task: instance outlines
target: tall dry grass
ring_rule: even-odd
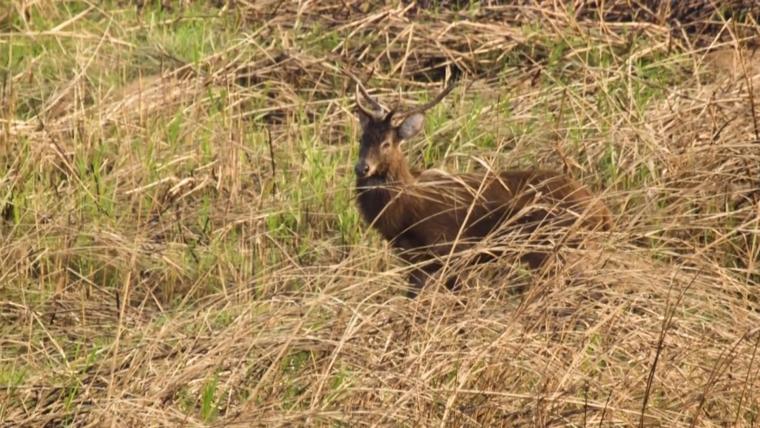
[[[6,426],[257,426],[261,425],[482,426],[751,426],[757,423],[760,401],[757,350],[760,341],[759,262],[760,133],[756,100],[760,60],[755,54],[757,9],[751,2],[655,7],[657,2],[556,2],[338,2],[162,2],[59,3],[12,1],[0,16],[0,417]],[[385,104],[419,102],[439,87],[446,67],[467,81],[429,115],[424,136],[404,147],[412,164],[456,171],[541,165],[562,170],[594,188],[616,214],[614,231],[593,235],[598,246],[571,252],[540,274],[529,274],[505,260],[469,270],[460,293],[429,286],[415,301],[402,298],[406,269],[379,238],[362,225],[353,205],[352,172],[358,129],[352,117],[352,85],[343,70],[367,79]],[[518,250],[531,243],[516,239],[495,244]]]

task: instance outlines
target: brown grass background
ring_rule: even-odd
[[[554,1],[481,2],[267,1],[193,2],[72,2],[14,1],[0,15],[0,166],[0,422],[7,426],[754,426],[760,416],[760,302],[758,298],[760,251],[760,131],[756,101],[760,73],[758,9],[754,2]],[[572,253],[540,274],[530,275],[505,261],[468,271],[465,289],[455,294],[433,285],[413,301],[402,297],[406,270],[383,241],[362,226],[353,205],[352,174],[359,129],[353,117],[353,86],[343,69],[369,80],[373,93],[386,105],[419,103],[440,88],[447,69],[465,81],[429,115],[424,136],[405,144],[409,160],[416,165],[457,171],[542,165],[561,170],[594,188],[616,214],[614,231],[594,235],[597,247]],[[497,245],[526,246],[518,240]]]

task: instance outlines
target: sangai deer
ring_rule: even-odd
[[[557,172],[536,169],[462,174],[456,175],[437,170],[418,171],[410,168],[400,147],[400,143],[415,136],[422,130],[425,112],[440,102],[454,87],[453,82],[428,103],[404,112],[385,109],[368,94],[362,83],[357,80],[356,94],[357,112],[361,127],[361,137],[358,161],[355,165],[357,203],[363,219],[375,229],[413,266],[409,279],[411,286],[407,295],[413,298],[425,284],[443,265],[447,257],[471,248],[485,238],[506,230],[528,232],[528,239],[552,241],[539,231],[541,227],[585,228],[607,230],[611,224],[611,217],[607,208],[584,187],[572,179]],[[540,248],[524,252],[519,259],[533,269],[541,268],[553,249]],[[446,283],[450,289],[457,284],[456,272]],[[494,257],[486,252],[475,259],[486,260]],[[372,107],[364,107],[361,97]]]

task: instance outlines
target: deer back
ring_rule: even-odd
[[[451,175],[437,170],[431,170],[420,173],[415,184],[404,189],[386,207],[386,221],[378,222],[378,228],[387,239],[402,249],[419,249],[439,255],[448,252],[456,242],[458,248],[465,248],[506,225],[532,231],[542,224],[546,227],[562,227],[578,223],[584,227],[605,229],[609,227],[609,213],[602,203],[594,201],[593,196],[587,189],[568,177],[549,171],[532,170],[509,171],[500,173]]]

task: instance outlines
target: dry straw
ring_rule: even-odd
[[[0,421],[7,426],[324,426],[753,426],[760,416],[759,327],[760,135],[755,108],[760,62],[753,49],[759,32],[755,2],[652,2],[379,2],[257,1],[235,0],[212,8],[181,1],[159,18],[171,29],[194,4],[209,15],[191,19],[231,19],[242,31],[192,62],[140,38],[157,6],[144,4],[138,13],[94,4],[66,15],[53,1],[12,2],[11,14],[0,12],[0,48],[22,40],[50,48],[50,42],[79,48],[53,62],[41,55],[3,74],[0,111],[0,323]],[[402,298],[406,269],[374,235],[358,226],[350,197],[356,128],[352,116],[353,83],[344,72],[369,80],[368,88],[385,104],[414,103],[436,90],[447,66],[473,82],[466,91],[454,91],[434,114],[424,137],[405,146],[411,162],[461,170],[542,163],[560,169],[595,188],[616,215],[614,231],[592,236],[598,244],[582,251],[558,251],[557,262],[532,276],[506,260],[465,271],[465,288],[455,295],[432,285],[415,300]],[[523,252],[531,243],[517,237],[483,244]],[[34,13],[60,18],[48,31],[34,30]],[[124,70],[117,84],[97,79],[110,68]],[[50,78],[39,78],[38,64],[56,64]]]

